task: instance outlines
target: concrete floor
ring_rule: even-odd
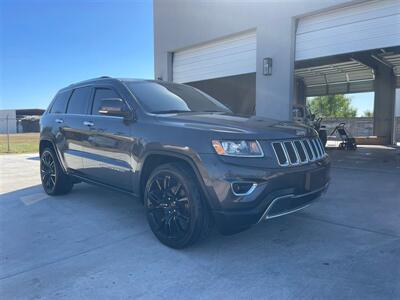
[[[5,299],[91,299],[167,298],[182,299],[196,298],[211,299],[215,298],[328,299],[400,299],[400,150],[391,148],[367,147],[354,152],[329,150],[333,162],[331,187],[324,198],[305,210],[263,223],[245,232],[231,236],[222,236],[214,232],[203,242],[183,251],[172,250],[160,244],[149,230],[141,205],[130,197],[100,188],[82,184],[77,185],[70,195],[51,198],[44,194],[39,183],[38,168],[39,162],[34,155],[14,155],[0,156],[1,173],[0,228],[0,298]]]

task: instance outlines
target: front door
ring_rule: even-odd
[[[90,109],[90,113],[85,120],[86,128],[86,136],[85,141],[82,146],[82,150],[86,153],[83,160],[83,172],[88,178],[126,190],[132,191],[132,164],[131,151],[134,140],[131,135],[131,123],[124,121],[123,117],[107,116],[99,114],[101,101],[105,99],[116,98],[121,98],[112,87],[96,87],[94,93],[93,101]]]

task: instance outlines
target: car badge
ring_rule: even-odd
[[[306,135],[306,131],[304,130],[296,130],[296,135],[299,136],[305,136]]]

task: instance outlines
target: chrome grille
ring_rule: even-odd
[[[307,155],[301,141],[297,140],[298,141],[294,141],[293,143],[299,156],[300,162],[303,163],[307,162]]]
[[[290,164],[298,164],[299,162],[298,158],[297,157],[296,153],[294,149],[294,147],[291,141],[285,141],[287,142],[283,142],[284,149],[286,150],[286,153],[289,159]]]
[[[279,166],[293,166],[297,165],[304,164],[315,161],[321,159],[326,156],[325,150],[319,138],[311,138],[313,139],[290,140],[273,142],[272,144]]]

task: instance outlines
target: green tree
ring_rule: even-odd
[[[373,117],[373,112],[369,110],[365,110],[367,111],[364,111],[363,116],[366,117]]]
[[[357,109],[351,106],[351,98],[341,94],[336,95],[320,96],[312,98],[307,102],[312,113],[319,117],[355,117],[357,113]]]

